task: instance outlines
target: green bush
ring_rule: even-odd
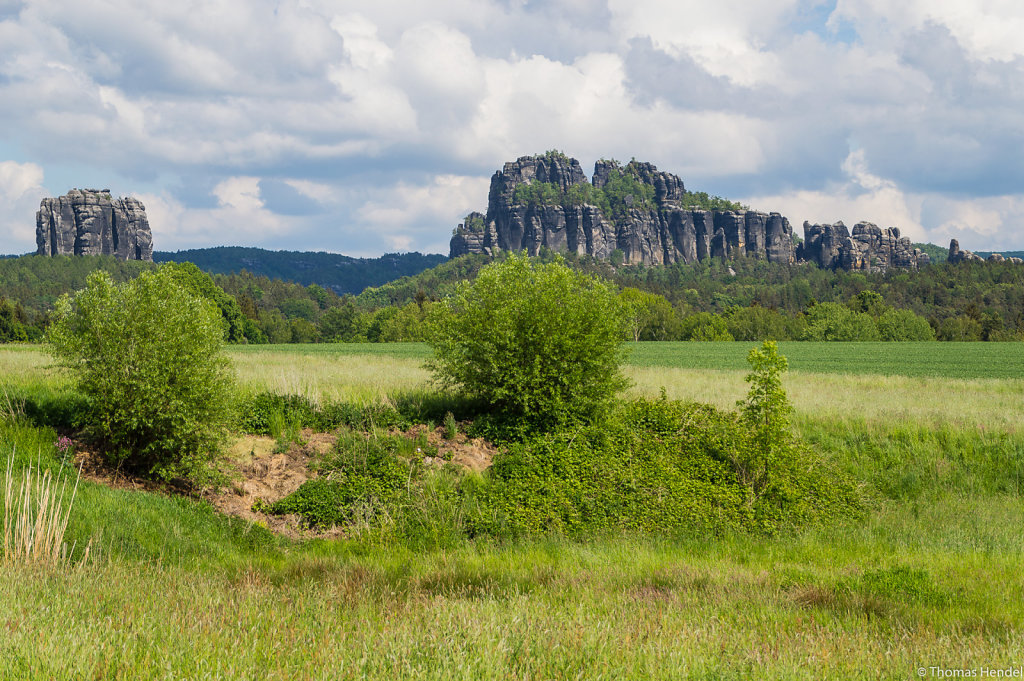
[[[475,534],[523,536],[541,534],[587,535],[597,532],[631,530],[662,533],[744,530],[771,534],[787,528],[860,513],[860,501],[852,484],[804,448],[794,448],[791,456],[775,460],[771,476],[756,494],[739,464],[757,457],[760,448],[748,425],[736,414],[701,404],[640,400],[625,405],[617,416],[578,430],[539,435],[509,446],[508,451],[497,456],[487,474],[487,512],[473,518]]]
[[[726,321],[721,316],[708,312],[700,312],[682,319],[679,325],[679,334],[681,340],[702,341],[734,341],[733,337],[729,332]]]
[[[456,294],[432,308],[434,358],[428,364],[440,382],[487,402],[502,419],[528,425],[531,429],[551,430],[569,423],[589,420],[604,409],[627,383],[620,370],[624,324],[619,304],[612,286],[567,268],[559,256],[551,263],[534,264],[524,255],[514,255],[483,268],[475,282],[458,287]]]
[[[810,307],[807,312],[807,326],[801,340],[816,341],[879,341],[879,332],[873,318],[867,312],[855,312],[846,306],[839,303],[825,302]]]
[[[877,324],[881,341],[926,341],[935,340],[935,333],[926,319],[909,310],[899,310],[890,308],[880,314],[877,320]]]
[[[214,456],[228,413],[228,397],[232,381],[229,366],[221,352],[224,338],[222,316],[215,303],[189,293],[179,282],[177,273],[165,267],[153,272],[144,272],[126,284],[116,285],[107,272],[97,271],[88,277],[86,289],[58,300],[46,338],[50,351],[61,365],[71,370],[85,401],[78,421],[85,435],[103,448],[115,464],[166,478],[181,476],[197,479]]]

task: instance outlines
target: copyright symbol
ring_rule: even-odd
[[[927,671],[926,668],[922,667],[917,669],[918,676],[922,677],[926,676]]]

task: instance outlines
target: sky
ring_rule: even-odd
[[[804,221],[895,225],[914,240],[978,250],[1024,250],[1024,3],[1015,0],[489,0],[267,1],[0,0],[0,254],[35,251],[35,214],[41,199],[76,187],[104,189],[144,201],[158,251],[230,245],[374,256],[389,252],[447,253],[451,229],[471,210],[485,210],[490,176],[508,160],[556,148],[580,160],[588,175],[599,158],[647,160],[682,177],[688,189],[716,194],[789,217],[798,236]]]

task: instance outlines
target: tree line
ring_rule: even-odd
[[[616,285],[629,340],[974,340],[997,341],[1024,339],[1024,267],[1010,263],[940,263],[914,271],[870,273],[822,270],[810,264],[787,266],[745,258],[727,263],[719,260],[659,267],[618,266],[586,256],[563,255],[566,266]],[[194,289],[216,304],[224,319],[226,339],[237,343],[385,342],[427,340],[429,309],[454,292],[461,281],[472,281],[490,259],[480,254],[451,259],[436,267],[351,295],[340,295],[318,284],[303,285],[248,272],[211,275],[188,263],[172,264]],[[102,256],[56,258],[26,256],[0,260],[0,342],[38,341],[48,324],[54,303],[61,294],[83,288],[89,273],[104,270],[116,284],[126,282],[157,265]],[[538,260],[548,262],[556,255],[544,250]]]

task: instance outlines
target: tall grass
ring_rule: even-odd
[[[480,678],[916,678],[919,667],[972,668],[1019,665],[1024,642],[1024,533],[1024,380],[791,373],[783,381],[797,408],[795,430],[871,492],[868,517],[767,539],[749,535],[611,536],[576,542],[562,540],[429,542],[443,551],[361,540],[291,542],[241,520],[226,518],[200,500],[152,494],[83,482],[65,509],[65,543],[77,540],[76,561],[88,539],[101,536],[106,561],[91,560],[87,570],[37,570],[33,564],[0,561],[0,678]],[[414,356],[337,355],[280,348],[232,350],[239,372],[252,387],[320,399],[373,401],[398,391],[425,387],[428,377]],[[32,472],[34,505],[43,467],[62,468],[52,446],[57,433],[31,424],[54,422],[17,406],[8,419],[0,412],[0,460],[8,458],[7,498],[20,499],[23,472],[39,450]],[[745,393],[744,369],[654,368],[632,367],[638,393],[696,399],[731,408]],[[46,373],[46,357],[36,350],[0,348],[0,383],[33,409],[67,401],[65,382]],[[411,518],[450,528],[447,479],[426,491]],[[440,423],[453,404],[426,405]],[[50,499],[64,497],[52,476]]]
[[[31,464],[24,470],[20,485],[15,484],[15,458],[13,447],[7,463],[4,482],[3,562],[53,566],[65,561],[70,554],[64,539],[77,493],[80,474],[76,476],[69,500],[65,503],[69,480],[63,476],[54,476],[51,470],[43,470],[39,462],[34,468]]]

